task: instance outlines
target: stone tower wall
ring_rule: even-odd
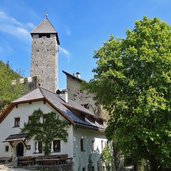
[[[31,76],[37,76],[39,81],[40,86],[44,88],[53,92],[55,92],[57,89],[57,81],[58,83],[57,73],[58,67],[57,69],[58,57],[58,47],[56,38],[56,34],[50,34],[50,37],[45,36],[41,37],[39,37],[39,34],[34,34],[32,37],[32,55],[31,72]]]

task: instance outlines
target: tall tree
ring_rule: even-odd
[[[94,57],[97,61],[97,67],[93,70],[95,78],[90,81],[89,87],[89,91],[96,94],[96,100],[101,103],[110,114],[110,119],[106,130],[106,134],[109,139],[115,139],[125,155],[130,155],[137,161],[143,159],[149,161],[151,171],[163,170],[162,168],[170,165],[171,157],[171,27],[157,18],[151,19],[144,17],[143,20],[136,22],[133,31],[128,30],[125,39],[116,39],[112,37],[105,43],[103,47],[96,52]]]
[[[35,111],[34,111],[32,115],[29,118],[29,122],[25,124],[24,128],[22,130],[23,133],[27,133],[27,135],[29,139],[33,137],[36,141],[40,141],[44,144],[43,149],[45,153],[45,155],[49,155],[51,151],[51,142],[55,139],[57,138],[66,142],[68,134],[66,128],[68,127],[68,123],[65,121],[60,120],[56,113],[52,112],[45,114],[39,109]]]

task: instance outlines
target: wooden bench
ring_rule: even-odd
[[[36,164],[41,165],[57,165],[69,163],[72,163],[72,158],[68,158],[68,154],[62,154],[60,155],[54,155],[44,156],[40,156],[36,157]]]
[[[11,158],[9,157],[0,157],[0,163],[5,163],[11,161]]]
[[[72,158],[68,158],[67,156],[67,158],[65,157],[63,158],[59,158],[58,163],[59,164],[65,164],[72,163]]]
[[[22,166],[33,165],[35,164],[35,157],[29,156],[26,156],[22,157],[18,157],[18,166]]]
[[[57,157],[56,159],[52,158],[53,159],[47,158],[38,158],[40,159],[36,159],[36,164],[41,165],[57,165],[59,159]]]

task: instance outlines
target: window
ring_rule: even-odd
[[[36,141],[35,144],[35,152],[38,153],[42,153],[42,141]]]
[[[45,123],[48,119],[48,115],[46,114],[44,115],[43,116],[43,123]]]
[[[101,140],[101,150],[105,149],[104,148],[104,142],[105,141]]]
[[[38,143],[39,142],[35,141],[35,152],[38,153],[39,152],[38,149]]]
[[[20,118],[18,117],[14,119],[14,127],[19,127],[20,125]]]
[[[41,34],[40,33],[39,38],[50,38],[50,34]]]
[[[31,145],[27,145],[26,148],[27,150],[31,150]]]
[[[5,152],[9,152],[9,146],[5,146]]]
[[[28,116],[28,123],[32,124],[31,123],[31,116]]]
[[[42,142],[40,141],[38,141],[38,149],[39,153],[42,153]]]
[[[61,148],[60,145],[60,140],[54,140],[53,143],[53,152],[60,152]]]
[[[93,139],[92,141],[92,152],[96,151],[95,150],[95,143]]]
[[[82,137],[80,140],[80,149],[81,151],[85,151],[84,146],[84,139]]]

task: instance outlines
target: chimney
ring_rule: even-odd
[[[79,72],[76,73],[77,78],[79,78],[80,80],[81,77]]]
[[[66,89],[64,90],[63,91],[64,99],[67,104],[68,102],[68,90]]]
[[[67,104],[68,102],[68,90],[66,90],[64,94],[64,99]]]
[[[58,89],[56,92],[56,94],[57,94],[63,98],[66,103],[68,103],[68,90],[67,89],[63,89],[62,91]]]

